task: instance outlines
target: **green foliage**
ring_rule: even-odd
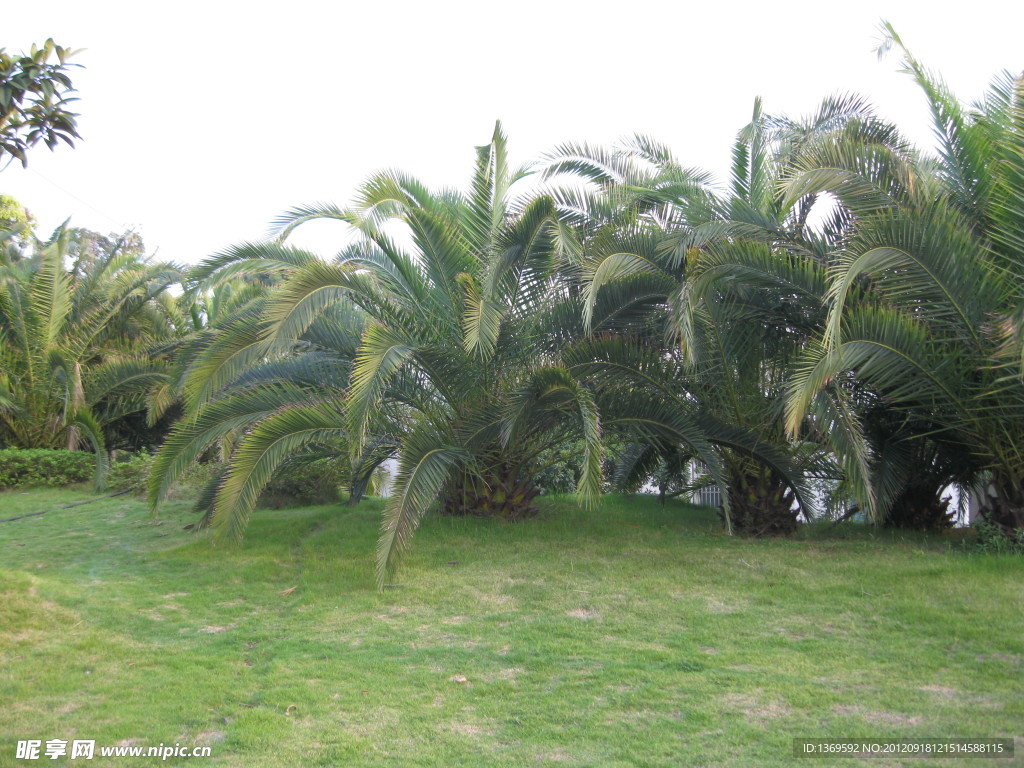
[[[93,478],[96,460],[92,454],[80,451],[6,448],[0,451],[0,488],[31,487],[35,486],[60,487],[86,482]]]
[[[60,140],[73,147],[73,139],[80,138],[75,119],[77,115],[69,110],[69,105],[76,99],[70,95],[75,91],[68,72],[70,68],[78,66],[67,62],[76,52],[57,45],[49,38],[41,47],[33,45],[27,54],[11,54],[0,47],[0,168],[15,158],[27,167],[27,150],[41,141],[53,151]]]
[[[434,192],[403,173],[381,173],[363,185],[351,209],[316,206],[292,210],[279,221],[282,240],[298,225],[315,218],[339,219],[356,229],[356,240],[329,263],[280,242],[238,247],[207,260],[193,275],[202,286],[216,286],[226,279],[264,280],[271,286],[263,303],[235,319],[192,360],[184,385],[188,416],[165,443],[153,475],[150,498],[155,507],[173,476],[216,441],[232,441],[227,475],[214,493],[208,521],[219,535],[240,538],[261,490],[286,461],[310,451],[330,454],[332,445],[346,443],[354,498],[360,495],[380,463],[398,453],[399,463],[378,548],[378,578],[392,571],[423,516],[436,505],[515,518],[530,513],[536,492],[531,477],[537,455],[553,444],[579,435],[585,459],[576,489],[592,503],[601,485],[601,425],[593,396],[559,360],[562,351],[581,331],[575,298],[567,294],[559,275],[573,255],[576,240],[548,197],[520,201],[509,192],[526,171],[509,167],[505,137],[498,125],[489,144],[478,148],[476,170],[466,193]],[[384,231],[403,226],[410,250]]]
[[[11,196],[0,194],[0,231],[5,230],[10,230],[21,229],[29,227],[32,222],[32,217],[21,203],[15,198]]]
[[[117,238],[61,226],[47,242],[34,241],[30,251],[0,260],[0,413],[0,443],[21,448],[74,448],[88,443],[97,458],[97,481],[102,482],[106,450],[137,442],[137,416],[146,409],[146,393],[168,382],[168,364],[164,354],[177,334],[174,302],[167,289],[180,279],[175,265],[147,260],[141,240],[131,232]]]
[[[511,168],[500,125],[482,148],[468,189],[435,191],[402,172],[379,173],[363,184],[349,208],[310,204],[280,216],[273,243],[244,243],[209,258],[189,276],[189,314],[194,331],[158,401],[180,400],[184,413],[153,466],[149,500],[155,508],[189,464],[215,450],[227,463],[204,491],[205,519],[219,537],[240,538],[258,499],[269,490],[306,497],[322,482],[293,475],[306,459],[334,463],[358,500],[383,460],[399,459],[378,542],[377,581],[388,579],[429,511],[519,519],[533,514],[536,493],[576,491],[591,506],[604,481],[603,462],[610,440],[620,442],[615,483],[634,490],[655,477],[664,496],[712,483],[720,487],[726,531],[792,534],[817,516],[816,498],[832,513],[855,504],[875,523],[938,527],[950,522],[940,489],[992,478],[994,519],[1005,527],[1024,527],[1024,307],[1020,294],[1024,215],[1024,79],[1009,74],[997,80],[984,102],[968,110],[915,61],[888,27],[885,46],[901,48],[905,67],[926,93],[941,143],[938,158],[918,152],[860,96],[833,96],[800,121],[768,113],[757,100],[750,121],[737,134],[728,192],[716,191],[708,174],[683,167],[666,148],[641,135],[612,149],[563,145],[539,167],[549,185],[520,198],[515,184],[531,170]],[[346,247],[330,262],[286,243],[295,228],[313,219],[332,219],[354,229]],[[694,461],[705,467],[698,481],[688,479]]]
[[[299,504],[320,504],[338,501],[342,490],[351,484],[351,473],[343,452],[339,458],[317,458],[301,457],[286,463],[280,467],[270,481],[264,486],[259,503],[264,506],[276,507]]]
[[[1008,530],[1001,526],[981,519],[972,523],[971,528],[975,535],[974,539],[969,541],[969,548],[975,551],[990,554],[1012,554],[1024,556],[1024,529]]]
[[[147,487],[148,476],[153,464],[154,457],[147,453],[121,455],[111,464],[107,477],[107,486],[109,490],[114,491],[129,490],[135,495],[143,495]]]
[[[156,462],[156,456],[147,452],[131,453],[121,452],[111,464],[107,477],[107,487],[111,490],[130,490],[134,496],[145,496],[148,490],[150,475]],[[175,481],[167,493],[168,498],[178,499],[183,498],[193,499],[208,483],[219,478],[224,466],[218,461],[204,461],[191,464]]]
[[[537,470],[531,474],[532,481],[541,494],[571,494],[576,492],[585,469],[586,453],[582,440],[568,440],[545,450],[536,457]],[[602,489],[606,491],[612,489],[617,457],[623,449],[622,445],[612,440],[605,440],[605,457],[601,467]]]
[[[537,458],[540,468],[533,476],[533,483],[542,494],[565,494],[574,492],[582,472],[582,462],[580,446],[573,444],[566,444],[553,447],[541,453]]]
[[[798,513],[791,508],[795,499],[805,520],[815,515],[807,482],[813,463],[823,464],[824,449],[794,442],[786,434],[779,412],[792,356],[820,321],[825,269],[816,256],[828,247],[826,236],[806,227],[806,200],[784,201],[777,184],[799,158],[802,147],[863,118],[867,110],[860,99],[827,99],[817,114],[800,123],[767,116],[757,101],[751,123],[740,131],[736,144],[731,197],[716,194],[701,175],[682,167],[668,150],[641,136],[612,150],[566,146],[547,159],[547,175],[573,174],[574,187],[585,181],[586,195],[565,191],[558,197],[565,216],[578,220],[586,235],[580,270],[585,301],[583,320],[593,328],[597,320],[617,335],[583,343],[573,354],[577,369],[598,380],[598,400],[606,428],[636,446],[623,457],[617,481],[622,487],[639,488],[660,463],[676,476],[695,458],[706,465],[710,480],[726,490],[723,505],[727,530],[732,528],[734,506],[738,529],[795,530]],[[752,501],[750,486],[762,487],[764,494]],[[777,521],[763,527],[756,521],[762,514]]]
[[[1024,77],[1007,72],[996,78],[982,102],[967,110],[942,82],[914,58],[887,24],[882,50],[897,49],[904,68],[922,90],[931,110],[940,153],[934,159],[911,151],[892,129],[885,138],[861,132],[841,136],[813,150],[783,185],[803,195],[829,193],[839,200],[837,218],[848,223],[829,259],[824,328],[803,347],[789,384],[787,419],[792,436],[813,425],[832,426],[811,403],[822,394],[846,401],[854,423],[847,446],[847,469],[858,485],[857,496],[877,521],[895,509],[901,519],[934,519],[938,490],[953,483],[965,489],[983,482],[992,489],[984,501],[986,517],[1006,528],[1024,529],[1024,379],[1021,374],[1024,307],[1020,293],[1024,269]],[[910,497],[919,509],[898,509]]]

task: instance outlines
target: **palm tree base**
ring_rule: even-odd
[[[517,520],[534,517],[539,509],[531,502],[541,493],[529,480],[515,477],[508,471],[503,468],[487,478],[486,482],[479,477],[463,476],[461,485],[449,490],[444,499],[442,514],[454,516],[471,516]]]
[[[955,524],[955,513],[949,510],[950,497],[942,498],[940,493],[932,489],[927,489],[910,487],[896,499],[891,508],[886,522],[889,526],[922,531],[938,531],[952,528]]]
[[[794,504],[795,498],[791,489],[778,478],[766,471],[755,474],[745,473],[734,473],[729,492],[730,514],[733,531],[738,535],[759,536],[783,536],[793,534],[799,526],[799,511]]]
[[[1008,533],[1024,530],[1024,501],[1011,501],[999,496],[989,495],[987,504],[982,511],[982,517],[988,522],[997,526]]]

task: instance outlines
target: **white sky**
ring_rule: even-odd
[[[52,36],[60,45],[86,49],[73,60],[87,68],[74,71],[83,140],[73,149],[36,147],[25,170],[15,163],[0,174],[0,192],[20,198],[47,231],[71,215],[73,224],[107,232],[134,227],[162,258],[191,263],[234,242],[264,237],[270,219],[291,206],[318,201],[348,203],[356,186],[375,170],[398,166],[433,186],[463,185],[472,166],[474,146],[488,141],[496,118],[503,120],[515,161],[526,162],[566,140],[606,143],[638,131],[668,142],[682,161],[725,176],[734,133],[749,119],[754,96],[762,95],[768,112],[805,115],[828,93],[862,92],[920,143],[930,141],[926,109],[909,76],[899,74],[895,55],[879,63],[873,51],[882,17],[892,21],[909,47],[968,101],[979,97],[997,70],[1024,68],[1024,3],[1008,2],[834,2],[574,2],[529,0],[509,3],[393,0],[387,3],[311,2],[117,2],[52,0],[5,7],[0,46],[13,53]],[[329,254],[340,233],[329,224],[317,224],[298,240]]]

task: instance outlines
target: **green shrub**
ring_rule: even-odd
[[[281,468],[264,490],[260,498],[261,506],[280,507],[300,503],[329,503],[338,499],[340,490],[348,480],[347,464],[342,460],[302,458],[292,461]],[[148,479],[155,457],[146,453],[134,454],[122,453],[111,465],[107,478],[108,488],[113,491],[128,490],[137,495],[145,495],[148,487]],[[190,497],[202,489],[224,467],[220,461],[193,463],[176,481],[167,498],[183,495]]]
[[[115,491],[129,490],[135,495],[145,495],[147,488],[148,476],[153,463],[154,457],[146,453],[138,454],[121,454],[111,465],[107,477],[107,486],[109,490]]]
[[[113,491],[129,490],[136,496],[145,496],[148,490],[149,475],[156,457],[144,451],[136,454],[121,452],[111,464],[107,477],[108,488]],[[194,463],[180,475],[168,493],[168,499],[183,495],[189,498],[205,486],[214,474],[218,473],[223,465],[216,461]]]
[[[542,495],[575,493],[582,473],[585,454],[585,446],[582,440],[568,440],[546,450],[539,454],[536,460],[538,467],[532,476],[532,482]],[[622,446],[616,442],[606,443],[606,455],[602,467],[602,489],[609,493],[612,489],[611,479],[615,469],[615,456],[622,450]]]
[[[338,499],[340,489],[347,480],[346,464],[342,461],[329,459],[299,459],[285,465],[265,488],[259,500],[263,506],[280,507],[298,503],[329,503]],[[137,495],[146,495],[148,479],[155,457],[146,453],[134,454],[122,453],[111,465],[107,480],[108,488],[112,491],[128,490]],[[220,462],[195,463],[178,478],[169,494],[170,497],[181,495],[191,496],[204,487],[223,466]]]
[[[216,460],[193,463],[179,476],[171,493],[185,491],[191,494],[204,488],[213,477],[220,474],[224,466],[223,462]]]
[[[281,467],[260,496],[260,505],[277,507],[286,506],[291,503],[317,504],[328,503],[338,500],[342,488],[349,480],[348,463],[342,459],[332,459],[326,458],[316,459],[300,458],[292,461]]]
[[[979,520],[973,523],[971,527],[977,533],[972,543],[972,548],[976,551],[994,554],[1015,554],[1024,555],[1024,530],[1020,529],[1009,531],[997,525],[983,520]]]
[[[538,468],[532,475],[532,483],[543,494],[568,494],[575,493],[583,468],[584,447],[582,441],[567,441],[547,449],[537,457]]]
[[[10,488],[36,486],[59,487],[90,481],[95,477],[96,459],[94,454],[80,451],[41,449],[20,449],[11,448],[0,450],[0,488]]]

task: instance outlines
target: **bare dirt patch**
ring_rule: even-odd
[[[731,709],[740,711],[748,720],[756,722],[764,722],[781,718],[791,715],[794,710],[782,701],[774,700],[766,700],[750,694],[738,693],[731,693],[724,696],[721,700]]]
[[[995,661],[1005,663],[1015,666],[1021,666],[1024,662],[1024,658],[1016,654],[993,653],[991,654],[982,654],[977,656],[978,662]]]
[[[579,609],[570,611],[565,615],[587,621],[595,618],[599,615],[598,612],[590,609]]]
[[[944,698],[952,699],[957,698],[961,693],[955,689],[943,686],[935,685],[920,686],[920,690],[938,695]]]
[[[224,626],[220,625],[210,625],[198,629],[197,632],[207,634],[219,634],[227,632],[234,628],[234,625],[228,625]]]
[[[724,601],[713,597],[705,597],[706,609],[709,613],[720,614],[728,614],[735,613],[741,610],[743,606],[737,603]]]
[[[223,742],[227,737],[227,733],[223,731],[204,731],[196,735],[195,740],[195,744],[202,746],[211,746]]]
[[[466,736],[477,736],[492,735],[493,731],[483,725],[477,723],[459,722],[450,722],[444,728],[453,733]]]
[[[549,762],[568,762],[574,759],[570,754],[560,749],[555,749],[557,750],[537,754],[536,757],[538,761]]]
[[[870,710],[860,706],[849,706],[837,705],[832,707],[832,712],[839,715],[848,717],[853,716],[859,717],[872,724],[905,726],[918,724],[922,721],[920,716],[910,716],[900,713],[886,711]]]

